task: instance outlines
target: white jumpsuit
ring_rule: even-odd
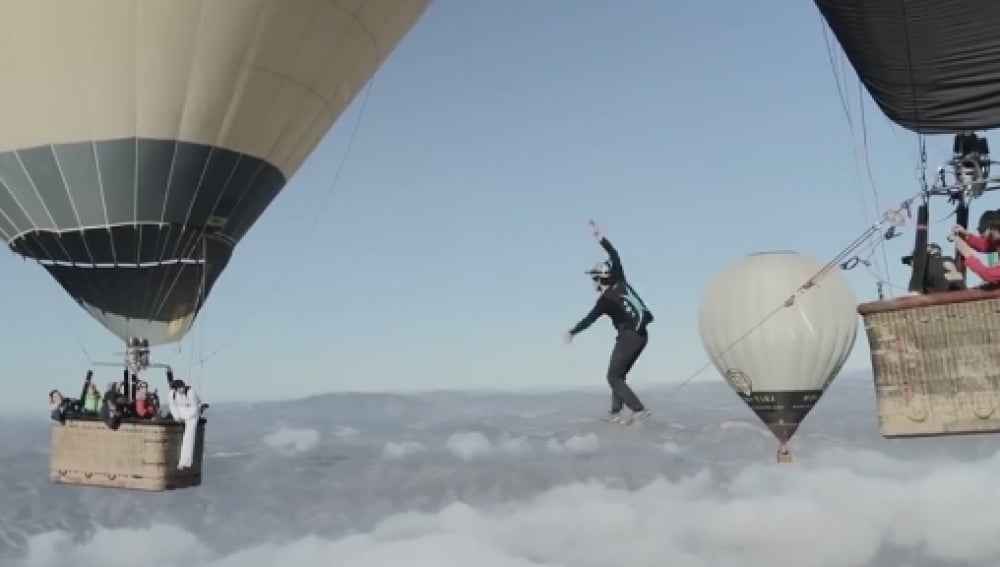
[[[171,392],[169,407],[172,418],[185,424],[180,455],[178,463],[178,469],[191,468],[193,461],[197,428],[200,417],[201,400],[192,388],[187,387],[185,392],[175,391]]]

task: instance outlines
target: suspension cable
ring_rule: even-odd
[[[783,301],[715,356],[710,356],[708,361],[678,385],[676,389],[680,390],[714,364],[716,360],[739,344],[782,310],[793,306],[797,298],[811,289],[825,276],[835,269],[848,270],[853,267],[844,267],[843,263],[865,245],[877,246],[879,241],[884,241],[895,228],[903,225],[907,219],[911,217],[910,212],[913,201],[922,195],[923,191],[902,202],[898,208],[886,211],[878,222],[866,230],[805,282]],[[888,224],[890,228],[883,232]]]
[[[865,162],[868,181],[871,190],[876,211],[882,208],[878,189],[875,183],[871,165],[871,159],[869,147],[866,117],[861,82],[858,80],[860,117],[863,143],[863,151]],[[883,238],[876,246],[881,249],[882,265],[882,271],[885,281],[893,288],[888,258],[887,248],[884,244],[885,240]]]
[[[817,14],[818,20],[823,37],[829,63],[836,87],[838,97],[851,137],[852,158],[855,166],[855,171],[858,181],[858,194],[863,212],[869,222],[874,222],[875,218],[869,211],[865,195],[862,168],[859,156],[858,138],[848,99],[846,84],[846,74],[837,68],[837,60],[844,61],[844,57],[836,57],[834,53],[836,45],[831,39],[827,30],[827,25],[821,14]],[[865,111],[864,106],[864,93],[862,84],[858,80],[858,104],[859,108],[862,134],[862,153],[864,157],[864,168],[867,175],[867,181],[872,194],[875,217],[882,206],[878,190],[872,172]],[[887,252],[883,247],[882,262],[882,268],[879,272],[878,281],[883,279],[882,272],[889,279],[889,265]]]
[[[362,98],[358,116],[349,135],[346,147],[341,159],[328,186],[323,200],[312,220],[297,250],[289,256],[288,266],[284,269],[260,299],[254,303],[255,308],[247,310],[251,315],[249,322],[257,320],[259,315],[287,278],[297,260],[307,245],[310,237],[318,225],[320,219],[327,208],[352,150],[369,102],[371,92],[378,74],[376,72],[368,83]],[[188,366],[185,371],[214,357],[229,346],[250,328],[250,323],[238,327],[217,347]]]
[[[94,360],[80,338],[74,330],[70,330],[70,332],[78,346],[79,346],[82,352],[87,359],[89,364],[93,366]]]
[[[801,286],[782,303],[776,307],[714,357],[710,357],[708,361],[677,386],[678,390],[684,387],[715,363],[717,359],[743,341],[780,311],[793,305],[797,297],[811,289],[819,279],[830,272],[835,265],[847,270],[841,263],[874,237],[874,248],[892,236],[893,228],[902,226],[907,218],[911,218],[911,204],[918,198],[927,196],[928,187],[926,178],[927,158],[925,137],[921,134],[917,137],[920,156],[920,173],[921,191],[901,204],[898,208],[887,211],[878,222],[867,230]],[[905,1],[900,1],[903,12],[902,19],[906,36],[907,58],[913,107],[918,128],[920,120],[913,72],[909,30],[906,14]],[[887,223],[892,225],[889,231],[881,232]],[[865,150],[867,159],[867,136],[865,132]],[[882,295],[882,286],[880,281],[877,289]],[[872,182],[873,191],[877,200],[877,192]],[[888,264],[886,260],[886,271],[888,274]],[[848,117],[849,125],[853,124]],[[838,93],[840,88],[838,80]]]

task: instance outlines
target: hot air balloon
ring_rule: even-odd
[[[699,328],[702,344],[719,373],[770,430],[779,442],[778,462],[791,461],[787,444],[842,367],[853,348],[857,331],[856,297],[840,270],[826,271],[823,263],[807,255],[789,251],[753,253],[721,271],[709,285],[700,305]]]
[[[423,13],[431,0],[28,0],[1,1],[0,68],[7,80],[0,94],[0,233],[13,252],[41,264],[81,307],[126,343],[132,371],[147,367],[149,347],[177,342],[187,333],[237,246],[352,100]],[[82,469],[69,461],[52,467],[71,471]],[[125,477],[128,471],[102,472],[106,476]],[[84,473],[102,465],[95,462],[82,467]]]
[[[1000,288],[937,292],[927,288],[929,209],[932,198],[946,198],[949,207],[954,207],[956,223],[969,228],[970,202],[1000,188],[1000,179],[991,174],[992,161],[986,136],[975,133],[1000,127],[1000,44],[1000,3],[959,0],[814,0],[818,8],[870,96],[889,120],[917,134],[924,180],[899,210],[918,204],[910,290],[914,295],[867,302],[859,306],[870,346],[880,430],[884,437],[912,437],[1000,431],[1000,344],[996,340],[996,314],[1000,312]],[[925,135],[953,135],[952,157],[928,176]],[[967,261],[956,248],[957,271],[964,282],[967,265],[983,277],[986,266],[973,254]]]

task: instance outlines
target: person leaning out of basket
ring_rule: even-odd
[[[169,411],[175,421],[185,423],[177,469],[181,470],[192,467],[193,463],[196,434],[202,411],[208,406],[201,403],[199,396],[191,387],[186,385],[183,380],[177,379],[170,382],[171,391],[169,401]]]
[[[65,398],[58,389],[52,389],[49,394],[49,402],[50,416],[52,420],[64,425],[67,416],[75,413],[79,413],[81,409],[79,401],[71,398]]]
[[[954,226],[952,233],[955,237],[956,248],[965,260],[965,265],[986,283],[991,284],[1000,283],[1000,266],[987,266],[977,257],[976,252],[988,253],[1000,251],[1000,210],[984,212],[980,219],[978,226],[979,235],[972,233],[959,225]]]
[[[64,425],[66,419],[78,415],[87,414],[90,400],[89,397],[92,390],[96,393],[96,389],[91,380],[91,373],[88,373],[83,385],[79,399],[65,397],[58,389],[51,390],[49,394],[49,406],[51,419]],[[98,404],[100,397],[98,393]],[[97,413],[96,408],[93,413]]]

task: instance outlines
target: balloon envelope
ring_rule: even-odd
[[[912,131],[928,134],[953,134],[964,131],[989,130],[1000,126],[1000,58],[993,55],[1000,52],[1000,34],[994,33],[1000,25],[1000,3],[989,1],[952,0],[814,0],[871,97],[890,120]]]
[[[120,338],[141,337],[156,345],[182,339],[238,244],[378,67],[419,18],[431,0],[8,0],[0,2],[0,70],[8,80],[0,91],[0,233],[13,251],[41,263],[82,307]]]
[[[853,348],[857,332],[856,299],[848,283],[839,269],[827,273],[812,287],[797,297],[791,306],[783,307],[761,324],[769,315],[823,268],[824,263],[807,255],[784,251],[753,254],[724,269],[710,284],[700,306],[699,329],[703,346],[719,372],[781,442],[787,442],[842,367]]]

